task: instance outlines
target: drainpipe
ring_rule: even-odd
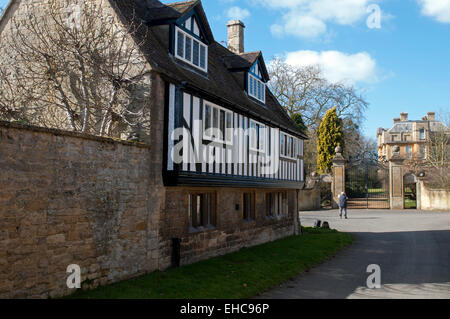
[[[297,227],[299,227],[299,229],[298,233],[301,235],[303,235],[301,223],[300,217],[299,204],[299,189],[296,189],[297,197],[296,195],[296,200],[297,206],[296,204],[297,220]]]

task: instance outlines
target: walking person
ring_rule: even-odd
[[[338,204],[339,208],[340,218],[342,218],[342,213],[344,210],[345,215],[345,219],[347,219],[347,199],[348,199],[345,193],[344,192],[340,192],[342,193],[338,196]]]

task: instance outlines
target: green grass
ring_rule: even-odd
[[[405,209],[416,208],[417,206],[416,201],[414,200],[408,199],[410,198],[405,198],[404,207]]]
[[[177,268],[171,268],[163,272],[158,271],[129,280],[91,290],[79,290],[67,298],[190,298],[250,298],[294,277],[325,260],[344,247],[352,243],[353,239],[352,235],[331,230],[306,228],[303,236],[292,236],[269,243],[240,250],[236,252]]]
[[[385,189],[381,188],[369,188],[368,191],[368,193],[385,193],[386,191]]]

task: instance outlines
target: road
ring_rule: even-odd
[[[360,298],[368,299],[373,298],[450,298],[450,212],[422,212],[414,210],[397,211],[385,210],[349,210],[349,219],[340,219],[336,210],[300,213],[303,226],[313,226],[315,220],[328,221],[331,227],[341,231],[352,233],[355,237],[355,242],[332,259],[312,269],[305,274],[257,297],[262,298],[289,299],[310,299],[325,298],[329,299]],[[381,289],[367,289],[366,282],[369,274],[366,270],[369,264],[378,264],[381,270]]]

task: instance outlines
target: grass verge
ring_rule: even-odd
[[[304,236],[293,236],[257,246],[242,249],[236,252],[176,268],[172,268],[162,272],[158,271],[132,279],[90,290],[79,290],[66,298],[105,298],[109,299],[124,298],[168,298],[172,299],[223,298],[251,298],[296,276],[325,260],[346,246],[352,243],[353,239],[352,235],[334,230],[304,228]]]

